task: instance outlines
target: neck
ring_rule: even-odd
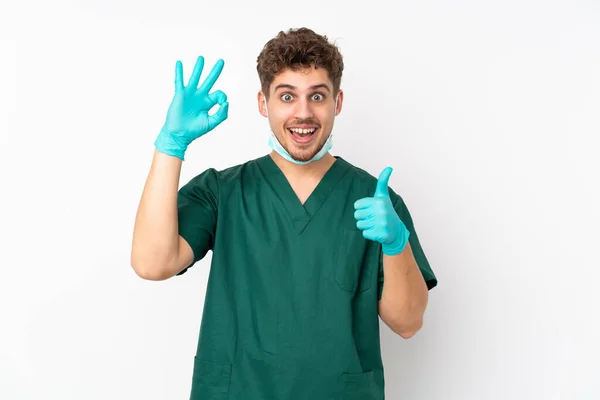
[[[296,178],[308,178],[318,176],[323,176],[336,160],[330,153],[326,153],[323,157],[318,160],[313,161],[307,164],[297,164],[290,162],[282,157],[277,152],[271,151],[270,156],[276,164],[286,176]]]

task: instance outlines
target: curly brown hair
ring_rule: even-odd
[[[327,36],[318,34],[307,28],[288,29],[288,32],[281,31],[273,38],[267,42],[257,58],[257,69],[263,93],[269,98],[269,88],[275,77],[279,72],[285,69],[297,70],[312,67],[326,69],[333,84],[334,95],[338,93],[341,83],[342,74],[344,66],[343,58],[337,46],[329,42]]]

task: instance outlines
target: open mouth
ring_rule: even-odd
[[[311,142],[315,135],[319,129],[318,127],[314,127],[310,128],[286,128],[291,135],[294,141],[298,143],[305,144]]]

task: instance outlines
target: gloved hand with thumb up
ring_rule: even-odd
[[[367,197],[357,200],[354,205],[355,211],[354,216],[357,221],[356,225],[358,229],[362,230],[365,238],[382,243],[382,250],[385,255],[393,255],[401,253],[407,244],[410,233],[404,224],[400,219],[392,204],[388,190],[388,182],[393,169],[388,167],[381,172],[378,179],[377,186],[373,197]]]

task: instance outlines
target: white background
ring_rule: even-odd
[[[346,64],[342,84],[345,94],[344,108],[336,120],[333,152],[377,176],[386,165],[395,168],[389,184],[406,200],[440,286],[431,291],[423,330],[406,341],[381,324],[388,399],[471,400],[590,400],[600,398],[599,248],[600,4],[596,1],[402,1],[391,3],[371,0],[352,7],[340,1],[267,2],[197,1],[68,1],[1,3],[0,16],[1,249],[0,254],[0,399],[188,399],[211,253],[185,275],[162,282],[143,281],[128,264],[134,219],[151,160],[153,145],[172,96],[175,62],[182,59],[186,81],[199,54],[205,56],[207,70],[221,57],[226,65],[214,89],[224,90],[230,101],[229,120],[189,147],[181,176],[181,185],[208,167],[225,168],[268,153],[268,123],[257,111],[256,94],[260,87],[254,64],[263,44],[281,30],[304,25],[326,35],[340,47]]]

